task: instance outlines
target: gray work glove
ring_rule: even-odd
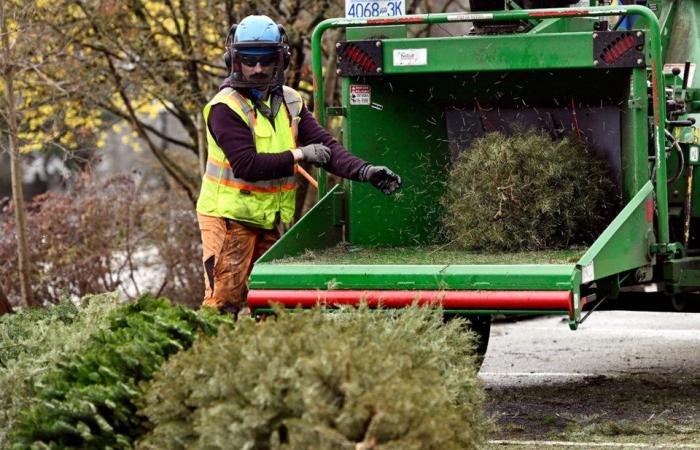
[[[400,176],[395,173],[385,166],[374,166],[370,164],[366,164],[359,169],[358,175],[359,181],[367,181],[383,193],[388,195],[400,188],[402,182]]]
[[[299,147],[303,155],[302,160],[306,162],[312,163],[318,166],[322,166],[326,164],[330,160],[331,152],[330,148],[322,144],[315,143],[317,144],[312,144],[301,147]]]

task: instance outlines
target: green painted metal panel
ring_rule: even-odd
[[[664,264],[664,278],[666,282],[666,289],[668,292],[677,293],[690,288],[697,288],[700,284],[700,257],[687,257],[666,261]]]
[[[346,40],[352,40],[378,39],[399,38],[407,38],[407,27],[404,25],[391,25],[389,26],[382,26],[364,27],[350,28],[346,29]]]
[[[547,19],[543,20],[527,33],[539,34],[546,33],[578,32],[589,32],[594,29],[594,25],[598,20],[591,18],[572,18],[567,20],[559,19]]]
[[[559,19],[551,19],[545,19],[541,21],[528,32],[532,34],[555,33],[564,32],[566,27],[566,22]],[[586,31],[592,28],[588,28],[585,30],[580,31]]]
[[[389,39],[383,41],[384,72],[388,75],[395,74],[409,74],[444,72],[459,72],[467,69],[471,71],[543,69],[562,68],[593,68],[593,41],[591,31],[578,33],[530,34],[412,39]],[[394,57],[394,52],[407,49],[420,50],[425,49],[427,59],[425,65],[398,65],[400,60]]]
[[[366,289],[429,290],[443,289],[449,290],[572,290],[571,280],[575,265],[474,265],[354,265],[350,266],[336,265],[283,265],[261,264],[256,266],[250,281],[250,289]]]
[[[630,201],[649,179],[648,166],[648,153],[640,150],[648,148],[648,111],[647,88],[647,76],[646,69],[635,69],[630,72],[630,78],[627,90],[627,101],[622,104],[621,123],[621,146],[622,153],[621,157],[623,170],[622,179],[622,197],[624,202]]]
[[[332,189],[267,251],[257,262],[255,267],[262,263],[280,258],[300,255],[306,250],[320,249],[337,245],[343,239],[343,198],[344,194],[339,184]],[[254,269],[251,275],[254,279],[256,273]]]
[[[350,183],[348,191],[348,241],[361,245],[403,246],[425,244],[439,241],[440,216],[442,210],[438,200],[444,191],[449,156],[446,128],[441,104],[425,102],[429,94],[427,85],[416,89],[414,80],[407,80],[407,85],[398,80],[369,80],[353,84],[370,88],[372,105],[351,105],[347,78],[344,83],[344,105],[348,106],[344,129],[344,141],[354,154],[374,164],[388,166],[403,178],[403,186],[399,194],[386,196],[367,183]]]
[[[582,282],[586,283],[650,264],[650,245],[654,242],[653,231],[653,217],[651,213],[653,186],[650,180],[630,201],[604,231],[579,261],[577,267],[582,271]]]

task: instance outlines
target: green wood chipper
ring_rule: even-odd
[[[275,303],[290,307],[353,305],[363,301],[372,307],[396,308],[416,303],[442,306],[446,315],[467,315],[486,344],[492,314],[558,314],[566,316],[573,330],[603,298],[616,298],[621,291],[659,292],[676,299],[700,289],[700,185],[693,171],[699,160],[700,76],[694,73],[700,58],[700,0],[660,0],[631,5],[573,7],[568,0],[539,1],[540,9],[524,9],[534,3],[473,1],[471,12],[403,16],[394,18],[329,19],[322,22],[313,33],[314,96],[315,112],[322,125],[328,116],[340,117],[344,144],[354,153],[376,164],[389,166],[403,177],[401,194],[387,197],[366,184],[347,182],[327,190],[326,174],[319,173],[319,201],[256,264],[250,278],[249,304],[254,313],[267,313]],[[450,165],[472,140],[493,130],[509,131],[514,126],[566,129],[586,139],[607,163],[623,199],[619,212],[593,244],[583,250],[505,255],[488,255],[449,250],[440,243],[440,202]],[[322,34],[331,29],[344,29],[344,40],[335,43],[336,69],[342,83],[341,105],[325,109]],[[433,26],[470,21],[473,30],[462,36],[408,38],[412,26]]]

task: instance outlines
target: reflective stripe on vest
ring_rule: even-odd
[[[223,92],[229,97],[235,101],[239,106],[248,119],[249,126],[250,130],[254,133],[254,129],[257,121],[257,117],[253,109],[245,100],[240,93],[230,88],[226,88]]]
[[[271,193],[283,191],[292,190],[296,188],[296,182],[294,176],[280,178],[253,182],[235,177],[230,164],[218,161],[210,157],[207,162],[206,173],[206,177],[213,182],[236,188],[253,192],[258,192]]]

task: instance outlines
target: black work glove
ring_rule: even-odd
[[[400,176],[395,173],[385,166],[374,166],[370,164],[366,164],[358,170],[358,177],[360,181],[369,181],[372,185],[385,194],[389,195],[401,187],[402,182]]]
[[[330,160],[331,152],[330,148],[322,144],[315,143],[317,144],[312,144],[301,147],[299,147],[303,155],[302,160],[307,162],[312,163],[318,166],[322,166],[326,164]]]

